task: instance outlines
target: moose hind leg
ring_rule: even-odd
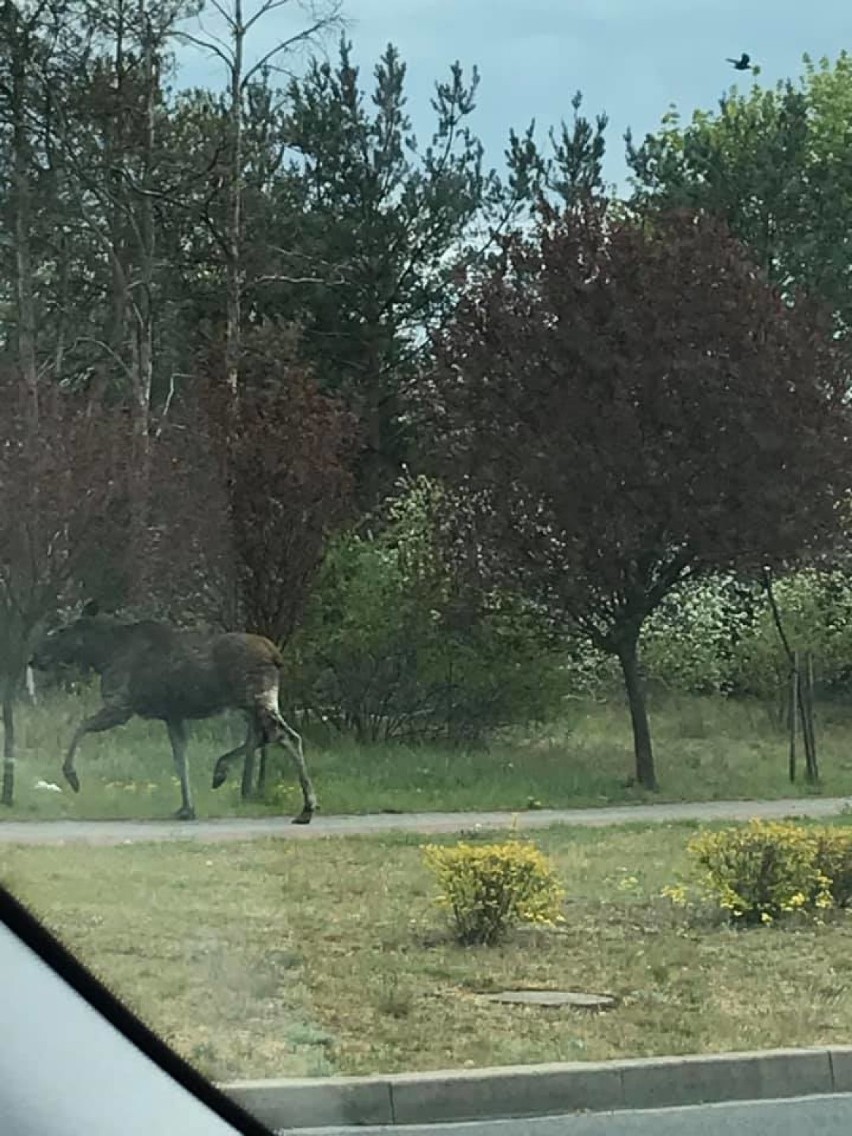
[[[317,798],[308,773],[304,757],[302,739],[299,733],[288,724],[279,714],[275,719],[276,731],[276,740],[289,752],[295,763],[303,796],[303,808],[301,813],[292,820],[294,824],[309,824],[318,806]]]
[[[76,729],[65,757],[62,768],[63,775],[74,792],[79,792],[80,784],[75,767],[75,755],[81,739],[87,734],[92,733],[103,732],[124,724],[132,717],[132,711],[120,705],[104,705],[97,713],[84,720]]]
[[[223,754],[215,761],[212,783],[212,788],[217,789],[224,783],[227,778],[230,762],[242,755],[248,755],[249,751],[256,745],[252,724],[249,722],[246,738],[244,742]]]
[[[186,820],[195,820],[195,812],[189,779],[188,764],[186,752],[187,746],[187,732],[185,723],[181,720],[168,720],[166,724],[171,744],[175,768],[180,782],[182,804],[176,815],[177,819]]]

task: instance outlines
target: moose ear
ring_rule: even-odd
[[[82,616],[88,618],[96,616],[99,612],[99,606],[96,600],[89,600],[84,606],[82,610]]]

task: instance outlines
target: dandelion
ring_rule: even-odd
[[[676,885],[667,885],[662,888],[660,893],[661,897],[668,899],[674,904],[678,906],[685,906],[688,899],[688,895],[687,888],[681,883]]]

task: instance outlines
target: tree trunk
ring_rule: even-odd
[[[130,407],[132,427],[132,470],[129,483],[130,530],[129,534],[130,552],[129,562],[130,570],[128,582],[130,597],[134,603],[144,601],[147,593],[148,535],[150,468],[150,356],[147,334],[151,328],[142,325],[138,312],[136,336],[132,344]]]
[[[14,689],[10,681],[3,685],[2,700],[2,711],[4,731],[4,755],[2,785],[0,796],[3,805],[9,806],[13,805],[14,789],[15,759],[14,704]]]
[[[243,163],[242,150],[243,57],[245,30],[242,19],[242,0],[235,0],[233,22],[234,49],[230,73],[230,92],[228,112],[229,150],[228,195],[228,214],[226,230],[226,381],[232,406],[236,409],[239,389],[239,375],[241,356],[241,304],[243,285],[243,272],[241,238],[241,228]]]
[[[27,392],[28,426],[34,437],[38,432],[39,409],[38,372],[36,354],[36,325],[32,254],[30,240],[31,232],[30,139],[25,117],[24,67],[15,67],[13,98],[15,118],[13,130],[13,179],[16,319],[17,325],[17,353],[21,379]]]
[[[618,656],[622,669],[630,711],[633,731],[637,781],[644,788],[655,791],[658,787],[654,764],[644,685],[640,672],[638,658],[638,633],[627,638],[619,645]]]
[[[143,191],[135,195],[133,232],[135,240],[134,254],[137,264],[138,280],[131,303],[133,322],[130,346],[130,399],[133,443],[131,459],[133,464],[129,495],[131,564],[130,595],[133,602],[144,602],[148,592],[147,584],[150,463],[150,426],[153,377],[153,295],[155,271],[155,232],[153,212],[152,186],[155,140],[155,110],[158,76],[154,52],[154,32],[147,14],[141,10],[142,24],[140,29],[144,88],[144,104],[140,125],[142,132],[140,183]],[[121,74],[121,43],[117,42],[116,71]]]

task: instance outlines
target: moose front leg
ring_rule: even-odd
[[[241,800],[250,800],[254,795],[254,780],[256,747],[250,744],[251,732],[244,745],[245,753],[241,785]]]
[[[268,748],[265,744],[260,746],[259,752],[260,756],[257,788],[259,797],[263,798],[266,790],[268,777]]]
[[[180,781],[182,804],[176,815],[177,820],[195,820],[195,813],[189,780],[188,765],[186,753],[187,745],[187,735],[186,726],[182,719],[166,720],[166,724],[172,749],[175,768]]]
[[[79,792],[80,784],[75,768],[75,754],[81,740],[86,734],[106,731],[126,723],[132,716],[132,712],[121,705],[105,705],[96,714],[85,720],[78,726],[74,734],[62,766],[63,775],[74,792]]]

